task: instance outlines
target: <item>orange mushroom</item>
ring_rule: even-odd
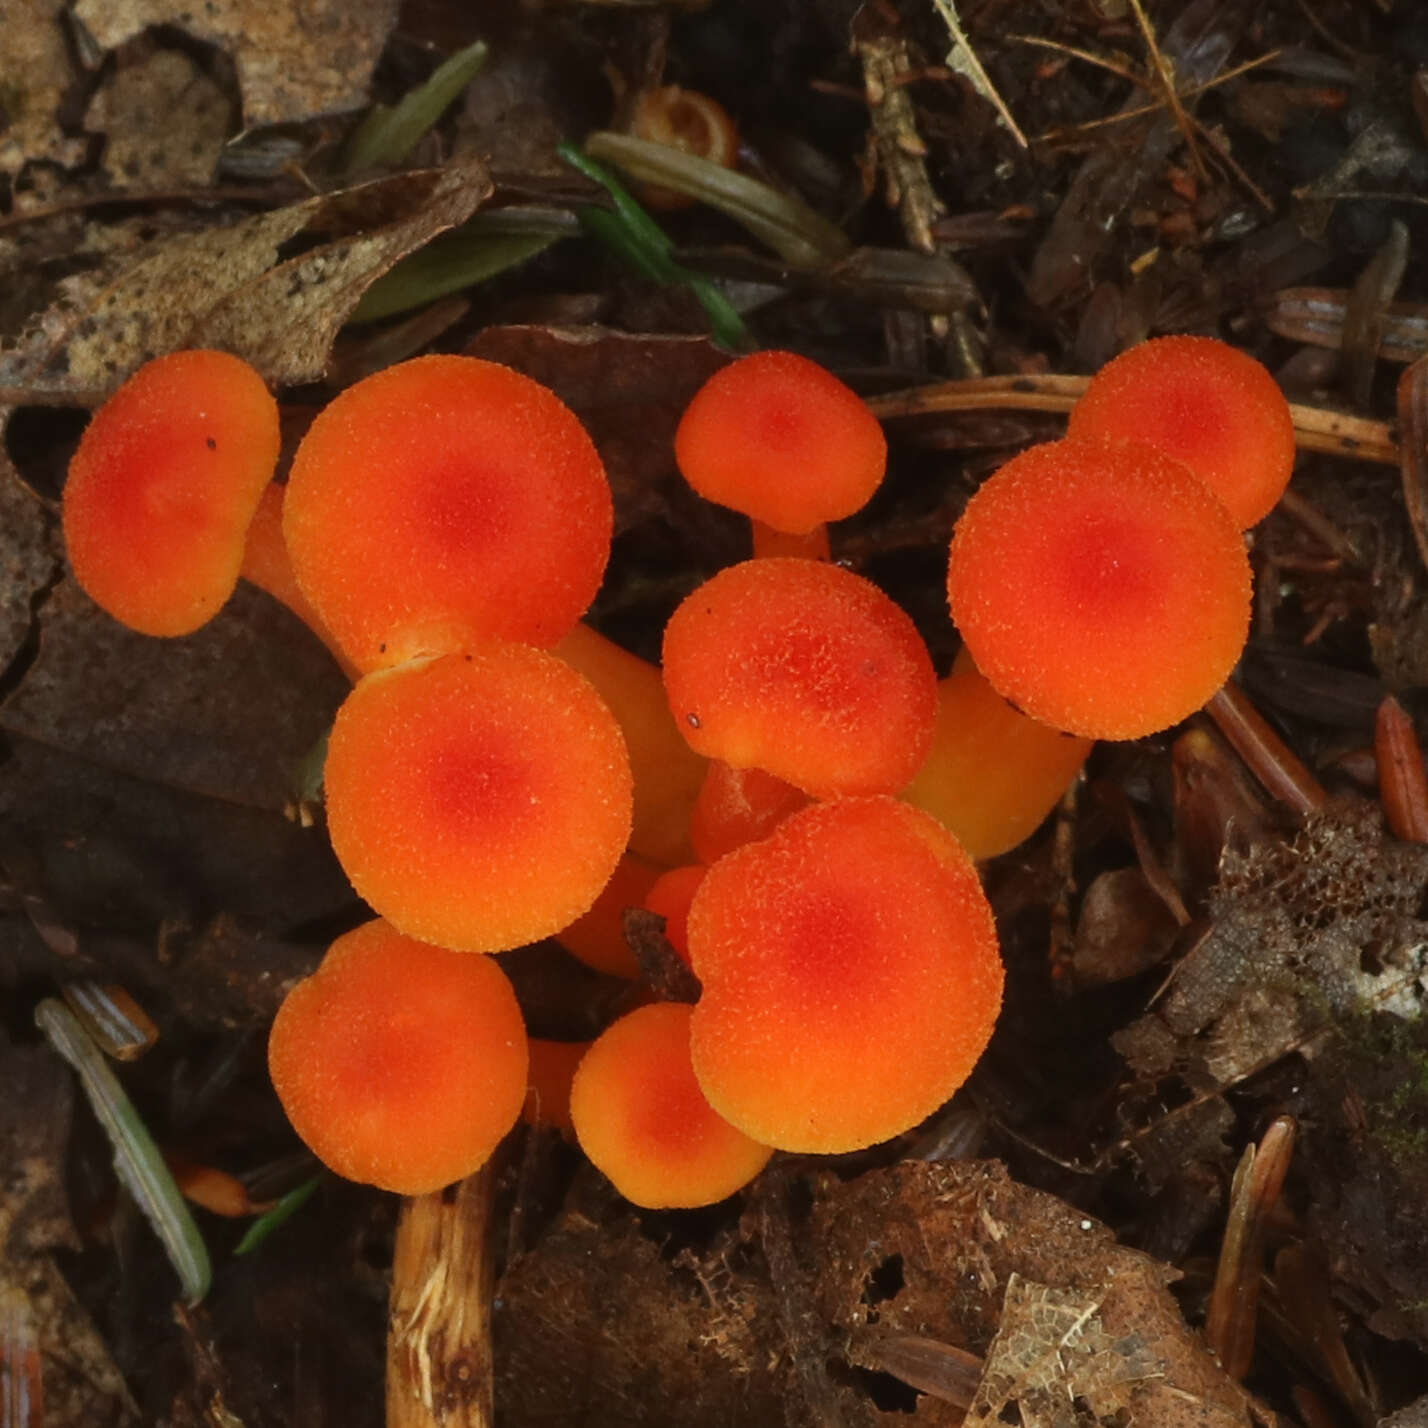
[[[708,869],[702,863],[673,869],[663,873],[645,894],[643,905],[647,910],[660,916],[665,920],[664,935],[676,953],[685,963],[689,962],[687,927],[689,907]]]
[[[725,107],[704,93],[672,84],[647,89],[639,95],[631,115],[630,130],[636,137],[672,147],[730,169],[737,165],[739,141],[737,127]],[[667,210],[681,209],[694,204],[690,196],[659,185],[641,184],[637,192],[647,206]]]
[[[736,848],[766,836],[786,817],[809,803],[808,794],[781,779],[756,768],[737,769],[719,760],[711,760],[691,814],[691,838],[698,859],[708,866]]]
[[[1255,524],[1275,506],[1290,480],[1297,447],[1289,404],[1269,371],[1248,354],[1211,337],[1175,336],[1148,340],[1123,352],[1098,372],[1070,414],[1068,432],[1071,436],[1145,442],[1186,465],[1221,497],[1241,529]]]
[[[155,636],[180,636],[196,630],[218,612],[237,584],[247,527],[276,466],[279,450],[278,407],[257,371],[241,359],[220,351],[191,350],[169,353],[142,366],[94,413],[71,462],[63,496],[62,521],[69,559],[79,584],[99,606],[131,628]]]
[[[948,584],[951,611],[972,658],[995,689],[1032,719],[1089,738],[1132,739],[1169,727],[1201,706],[1224,682],[1240,656],[1248,632],[1251,574],[1241,532],[1223,503],[1183,465],[1147,446],[1070,437],[1027,449],[990,477],[970,500],[953,533]]]
[[[707,499],[742,512],[778,532],[797,536],[816,532],[823,523],[849,516],[865,505],[884,478],[887,446],[881,427],[862,400],[827,369],[793,352],[765,351],[746,356],[717,371],[696,394],[683,415],[675,437],[675,458],[688,483]]]
[[[368,674],[353,690],[336,715],[325,766],[328,825],[334,850],[353,885],[377,912],[412,937],[467,951],[506,950],[555,933],[588,909],[610,877],[628,840],[631,815],[631,777],[619,728],[591,686],[554,655],[522,645],[499,644]]]
[[[471,1174],[484,1163],[519,1115],[527,1088],[527,1042],[520,1010],[508,979],[494,959],[467,956],[414,941],[378,919],[335,940],[315,974],[295,985],[280,1007],[269,1037],[269,1070],[280,1100],[298,1135],[328,1167],[343,1176],[405,1195],[424,1194]]]
[[[1084,763],[1095,741],[1056,730],[1019,712],[991,687],[965,648],[959,652],[949,676],[939,683],[937,724],[929,757],[902,795],[905,800],[933,815],[960,841],[974,859],[992,858],[1019,845],[1045,820]]]
[[[690,1007],[674,1003],[659,1003],[636,1009],[613,1024],[593,1044],[576,1071],[571,1092],[571,1114],[580,1147],[626,1199],[647,1208],[690,1208],[715,1203],[740,1189],[760,1172],[773,1153],[725,1121],[708,1103],[690,1066]]]
[[[760,767],[816,797],[895,791],[906,785],[927,754],[935,718],[936,679],[927,651],[910,618],[871,582],[835,565],[791,558],[754,559],[721,571],[685,599],[666,625],[663,650],[665,684],[678,725],[696,751],[738,767]]]
[[[598,589],[607,559],[613,519],[609,487],[599,456],[576,416],[546,387],[498,363],[439,354],[405,361],[348,387],[320,413],[296,452],[285,501],[284,532],[299,584],[351,659],[364,673],[418,656],[457,652],[494,638],[552,647],[571,629]]]
[[[529,1054],[528,1087],[520,1118],[528,1124],[555,1129],[567,1136],[574,1136],[574,1127],[570,1111],[571,1089],[575,1071],[592,1043],[558,1041],[531,1037],[528,1044]]]
[[[599,972],[633,980],[640,975],[640,968],[625,938],[624,915],[627,910],[643,906],[645,896],[661,876],[661,868],[627,852],[619,861],[611,877],[588,910],[556,934],[561,945],[583,964]]]
[[[789,817],[768,838],[733,852],[709,870],[689,910],[690,959],[704,989],[692,1019],[692,1061],[702,1090],[719,1114],[757,1140],[785,1150],[828,1153],[864,1147],[908,1130],[946,1101],[968,1076],[990,1037],[1001,1000],[1003,977],[993,919],[970,858],[951,835],[928,815],[888,796],[817,804]]]

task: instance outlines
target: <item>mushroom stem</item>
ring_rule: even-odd
[[[609,708],[626,738],[634,784],[634,811],[629,850],[666,868],[693,862],[693,850],[689,840],[690,814],[707,770],[707,760],[693,751],[681,734],[671,712],[659,669],[611,641],[586,624],[580,623],[556,645],[555,653],[591,683]]]
[[[822,523],[805,533],[790,533],[781,531],[755,518],[750,518],[754,558],[791,557],[823,561],[831,560],[831,549],[827,525]]]
[[[959,653],[950,674],[939,683],[937,720],[930,755],[902,796],[908,802],[928,812],[956,836],[975,860],[990,858],[1017,846],[1040,826],[1080,770],[1094,744],[1092,740],[1056,730],[1025,715],[995,692],[964,649]]]
[[[494,1405],[490,1307],[495,1277],[488,1236],[495,1178],[490,1164],[459,1183],[453,1195],[438,1191],[405,1200],[396,1231],[387,1336],[386,1428],[489,1428],[494,1418]]]

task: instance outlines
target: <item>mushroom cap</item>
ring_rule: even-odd
[[[632,979],[640,977],[640,967],[626,940],[624,932],[624,914],[629,909],[642,907],[645,896],[661,875],[661,867],[628,852],[621,857],[610,878],[587,911],[556,934],[561,945],[588,968],[613,976]]]
[[[590,1042],[568,1042],[531,1037],[528,1042],[529,1058],[528,1087],[520,1118],[528,1124],[554,1129],[573,1138],[574,1128],[570,1112],[570,1095],[575,1071],[589,1048]]]
[[[817,797],[897,791],[909,781],[927,754],[936,715],[936,678],[927,650],[911,619],[874,584],[840,567],[794,557],[747,561],[719,572],[682,602],[666,625],[663,648],[664,679],[674,717],[693,749],[734,766],[760,768]]]
[[[1184,463],[1223,500],[1241,529],[1255,524],[1275,506],[1290,480],[1297,447],[1289,404],[1268,369],[1247,354],[1213,337],[1173,336],[1144,341],[1120,354],[1098,372],[1069,416],[1069,435],[1143,442]]]
[[[614,1023],[595,1041],[577,1069],[571,1091],[571,1113],[577,1139],[589,1158],[630,1202],[649,1208],[689,1208],[716,1203],[754,1179],[773,1153],[728,1123],[709,1105],[692,1070],[690,1059],[690,1007],[681,1004],[659,1003],[638,1008]]]
[[[780,531],[803,535],[821,523],[852,515],[870,499],[884,476],[887,446],[881,427],[860,397],[825,368],[795,353],[765,350],[739,359],[714,374],[692,399],[674,437],[676,461],[687,482],[706,499],[736,509]]]
[[[316,972],[290,990],[273,1023],[268,1046],[270,1075],[283,1107],[299,1136],[328,1167],[344,1177],[410,1196],[430,1192],[476,1171],[519,1117],[527,1086],[527,1044],[522,1017],[510,982],[494,959],[468,956],[414,941],[378,919],[335,940]]]
[[[949,1098],[968,1076],[991,1035],[1001,1000],[1003,974],[992,915],[970,859],[953,837],[928,815],[888,796],[814,805],[791,816],[766,839],[734,851],[709,870],[689,911],[689,943],[693,967],[704,988],[692,1020],[692,1061],[703,1092],[720,1114],[757,1140],[784,1150],[825,1153],[863,1148],[911,1128]]]
[[[711,760],[691,814],[691,838],[698,860],[709,866],[734,849],[767,836],[786,816],[809,803],[808,795],[791,784],[758,768],[737,769],[719,760]]]
[[[954,834],[975,860],[990,858],[1014,848],[1032,834],[1054,808],[1088,756],[1094,741],[1044,725],[1019,711],[992,688],[963,647],[949,675],[940,682],[937,723],[930,755],[901,797],[932,815]]]
[[[258,372],[240,358],[213,350],[184,350],[158,357],[138,369],[93,415],[71,462],[63,496],[62,521],[69,559],[80,586],[104,610],[128,626],[151,636],[177,636],[193,632],[217,613],[237,585],[247,527],[274,472],[279,452],[278,407]]]
[[[589,683],[552,654],[521,645],[492,645],[472,653],[451,655],[370,674],[357,684],[336,715],[325,766],[328,826],[334,850],[358,893],[380,914],[410,936],[464,951],[502,951],[555,933],[586,911],[609,879],[629,838],[632,786],[622,735]]]
[[[596,449],[575,415],[546,387],[500,364],[464,356],[434,355],[396,364],[347,388],[320,413],[296,452],[284,508],[284,530],[299,584],[355,664],[365,672],[421,655],[451,653],[494,638],[551,647],[570,630],[599,587],[608,555],[613,519],[610,489]]]
[[[1089,738],[1132,739],[1167,728],[1197,709],[1223,684],[1240,656],[1248,631],[1252,577],[1240,529],[1221,501],[1182,464],[1145,445],[1070,437],[1028,448],[1001,468],[973,495],[953,533],[948,584],[951,611],[977,667],[1001,695],[1035,720]]]
[[[664,935],[678,956],[687,964],[689,960],[687,929],[688,914],[691,903],[708,869],[704,864],[692,864],[669,870],[663,873],[645,894],[643,904],[645,909],[665,919]]]

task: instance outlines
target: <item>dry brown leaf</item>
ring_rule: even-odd
[[[86,130],[107,136],[101,166],[115,189],[155,190],[210,183],[232,123],[232,104],[222,89],[186,55],[176,50],[159,50],[134,63],[119,65],[94,94],[85,115]]]
[[[1129,1412],[1141,1384],[1164,1375],[1162,1365],[1148,1351],[1144,1337],[1135,1331],[1116,1340],[1108,1334],[1099,1316],[1102,1295],[1063,1291],[1014,1276],[1008,1281],[999,1331],[988,1353],[982,1381],[965,1420],[966,1426],[1012,1421],[1004,1415],[1014,1409],[1023,1428],[1066,1428],[1087,1421],[1074,1407],[1079,1398],[1097,1421],[1113,1421],[1118,1413]]]
[[[353,109],[365,101],[369,79],[398,11],[397,0],[308,0],[300,6],[270,4],[263,0],[206,0],[200,7],[189,0],[79,0],[74,12],[102,48],[112,50],[151,26],[172,25],[231,54],[242,90],[244,126],[294,121],[329,112]]]
[[[0,130],[0,173],[15,175],[29,160],[44,160],[67,166],[82,160],[86,147],[84,141],[66,136],[57,122],[57,111],[67,89],[77,78],[70,59],[62,18],[67,0],[0,0],[0,107],[7,123]]]
[[[334,338],[367,287],[397,261],[436,234],[466,219],[491,190],[485,168],[473,161],[441,170],[419,170],[380,179],[199,233],[169,237],[115,271],[74,279],[15,349],[0,352],[0,385],[79,395],[105,394],[146,359],[180,347],[211,346],[231,351],[251,361],[271,383],[294,384],[321,379]],[[312,244],[296,257],[283,258],[283,247],[302,237]]]
[[[134,777],[238,805],[281,812],[290,797],[297,763],[317,744],[350,685],[327,654],[277,603],[244,584],[216,618],[190,636],[160,641],[131,631],[98,609],[70,579],[57,586],[41,612],[39,656],[0,712],[0,728]]]
[[[40,592],[54,579],[61,565],[58,541],[50,520],[37,498],[22,485],[6,456],[0,448],[0,671],[7,670],[29,635],[33,605]]]

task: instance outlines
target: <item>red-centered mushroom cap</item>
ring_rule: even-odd
[[[333,847],[355,889],[377,912],[412,937],[466,951],[502,951],[555,933],[588,909],[612,874],[629,836],[632,782],[618,725],[588,683],[555,656],[525,646],[497,645],[370,674],[356,686],[336,715],[325,766],[327,817]]]
[[[1090,738],[1132,739],[1169,727],[1200,707],[1224,682],[1240,656],[1248,631],[1251,574],[1242,536],[1222,502],[1184,466],[1146,446],[1073,438],[1029,448],[1000,469],[972,497],[954,531],[949,576],[950,609],[974,661],[996,690],[1034,720]]]
[[[752,560],[723,570],[686,598],[666,626],[663,649],[664,680],[676,722],[694,749],[736,767],[759,767],[817,797],[897,791],[910,780],[929,749],[936,708],[936,678],[927,651],[910,618],[872,583],[838,566],[790,558]]]
[[[665,918],[664,935],[678,956],[685,962],[689,962],[687,927],[689,907],[707,871],[703,864],[694,864],[670,870],[662,874],[645,895],[643,905],[649,911]]]
[[[274,471],[279,453],[278,409],[259,374],[243,360],[218,350],[187,350],[159,357],[141,367],[96,411],[71,462],[63,497],[63,526],[70,561],[80,585],[101,608],[130,627],[154,636],[178,636],[199,628],[221,608],[237,584],[247,526]]]
[[[854,391],[817,363],[787,351],[764,351],[741,358],[715,373],[694,397],[683,416],[674,439],[677,464],[690,485],[705,498],[744,513],[780,531],[803,535],[821,523],[852,515],[870,499],[884,476],[887,446],[880,425]]]
[[[576,1071],[571,1093],[571,1113],[577,1139],[588,1157],[629,1201],[648,1208],[689,1208],[716,1203],[751,1181],[771,1158],[771,1149],[752,1140],[713,1111],[696,1081],[690,1062],[690,1007],[681,1004],[661,1003],[639,1008],[617,1021],[596,1040]]]
[[[410,1196],[434,1191],[479,1169],[517,1119],[527,1091],[527,1044],[522,1017],[510,983],[494,959],[467,956],[405,938],[385,922],[372,921],[336,940],[316,972],[293,988],[278,1011],[269,1040],[269,1070],[282,1105],[299,1136],[330,1169],[348,1178]]]
[[[469,357],[436,355],[400,363],[348,387],[318,416],[296,452],[285,503],[284,529],[298,582],[354,662],[365,672],[417,656],[455,652],[495,638],[552,647],[573,625],[593,597],[604,572],[612,529],[612,500],[600,457],[575,415],[546,387],[502,365]]]
[[[935,819],[892,798],[880,797],[815,805],[791,816],[766,839],[737,850],[709,870],[689,912],[690,953],[703,990],[691,1023],[693,1064],[704,1093],[720,1113],[753,1138],[781,1149],[821,1153],[846,1151],[880,1142],[915,1125],[948,1099],[967,1077],[990,1037],[1000,1004],[1003,976],[992,916],[969,857]]]
[[[1148,443],[1186,465],[1221,497],[1241,529],[1255,524],[1275,506],[1290,480],[1296,451],[1292,414],[1283,393],[1267,369],[1245,353],[1212,337],[1175,336],[1149,340],[1125,351],[1099,371],[1070,415],[1069,435]]]
[[[708,866],[736,848],[767,836],[785,817],[808,804],[808,796],[793,785],[757,768],[737,769],[715,759],[709,765],[691,814],[691,839],[698,859]]]

